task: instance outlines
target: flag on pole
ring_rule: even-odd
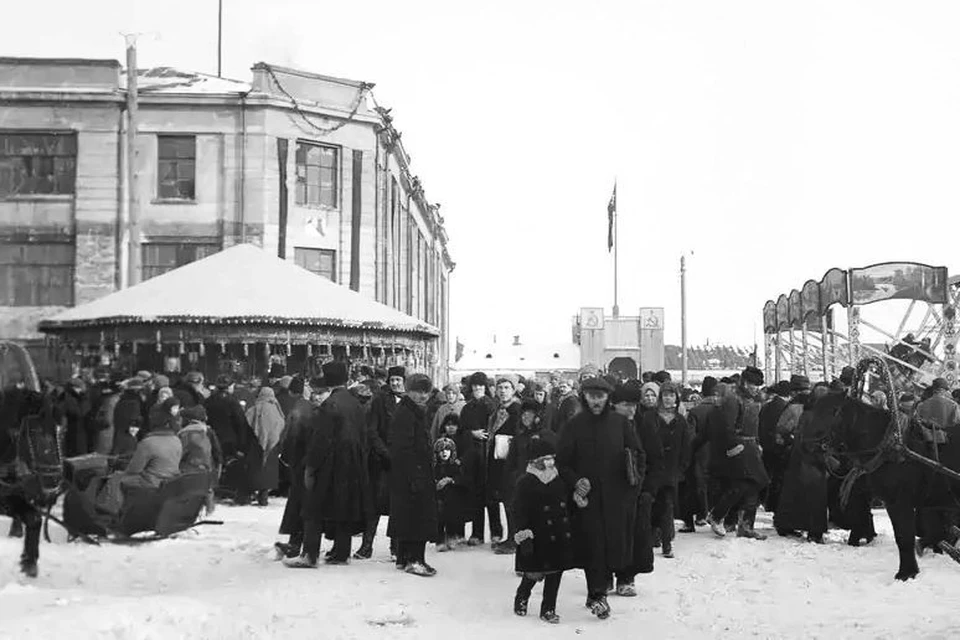
[[[616,212],[616,181],[612,193],[608,206],[608,251],[612,250],[614,245],[614,220]]]

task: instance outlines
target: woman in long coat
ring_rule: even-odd
[[[407,383],[407,393],[397,408],[390,425],[389,446],[391,464],[390,483],[390,513],[387,535],[397,541],[397,566],[412,574],[427,577],[435,575],[436,571],[425,562],[424,554],[426,543],[436,540],[439,526],[438,521],[436,491],[433,468],[433,447],[430,441],[430,425],[427,418],[427,403],[432,386],[430,379],[423,374],[413,374]]]
[[[260,389],[255,405],[246,411],[247,420],[253,430],[262,451],[261,466],[257,469],[251,469],[252,488],[256,491],[258,502],[262,507],[268,505],[268,492],[276,489],[279,483],[279,446],[285,423],[285,417],[272,388],[265,386]]]
[[[630,566],[632,562],[635,522],[640,483],[638,468],[629,469],[627,463],[639,458],[640,445],[635,431],[625,417],[614,412],[609,405],[609,396],[613,388],[603,379],[593,378],[584,381],[581,387],[584,410],[574,416],[561,431],[556,463],[566,483],[574,489],[574,500],[579,508],[574,510],[574,543],[578,566],[585,570],[588,589],[588,604],[595,615],[601,618],[609,617],[610,610],[606,595],[609,574]]]

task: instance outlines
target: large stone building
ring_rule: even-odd
[[[131,155],[127,139],[127,77],[117,60],[0,58],[0,338],[37,339],[36,322],[67,307],[91,300],[241,242],[254,243],[338,283],[435,326],[441,331],[439,362],[448,362],[449,277],[453,267],[438,206],[429,203],[388,113],[374,102],[370,84],[257,63],[249,83],[162,68],[139,70],[135,148]],[[139,252],[126,234],[131,210],[138,221]],[[217,282],[200,282],[183,296],[200,296]],[[223,278],[243,278],[243,273],[230,273]]]

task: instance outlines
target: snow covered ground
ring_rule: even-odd
[[[707,532],[679,535],[675,560],[658,559],[655,573],[638,578],[640,598],[610,598],[614,616],[603,622],[591,617],[584,606],[585,584],[580,571],[566,574],[557,609],[563,620],[559,628],[541,623],[535,614],[522,620],[512,614],[512,595],[518,581],[512,573],[512,557],[495,556],[486,547],[439,554],[428,549],[428,560],[440,570],[437,578],[424,579],[397,572],[389,561],[384,537],[379,538],[374,560],[312,570],[289,570],[272,559],[282,501],[265,508],[221,506],[216,514],[226,525],[199,528],[175,539],[134,547],[66,544],[61,529],[51,524],[54,544],[42,544],[39,579],[23,580],[17,572],[19,542],[0,537],[0,638],[224,639],[257,638],[499,638],[715,638],[956,638],[960,633],[960,566],[941,556],[921,558],[921,577],[907,584],[895,583],[896,553],[888,520],[877,511],[879,538],[872,546],[854,549],[843,544],[843,532],[832,532],[825,547],[772,536],[767,542],[715,538]],[[539,611],[539,587],[531,603],[531,614]],[[771,534],[769,518],[764,518],[761,529]],[[0,532],[6,532],[9,521],[0,517]]]

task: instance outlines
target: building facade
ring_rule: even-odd
[[[453,268],[439,206],[428,201],[388,112],[375,104],[371,84],[257,63],[247,83],[160,67],[138,71],[134,115],[130,117],[126,74],[117,61],[0,58],[0,337],[26,340],[37,339],[36,323],[69,306],[83,303],[240,243],[252,243],[353,290],[437,327],[441,331],[439,363],[448,363],[450,273]],[[199,295],[217,282],[204,282],[182,295]],[[136,135],[126,135],[132,119]],[[222,276],[242,279],[242,272]]]

